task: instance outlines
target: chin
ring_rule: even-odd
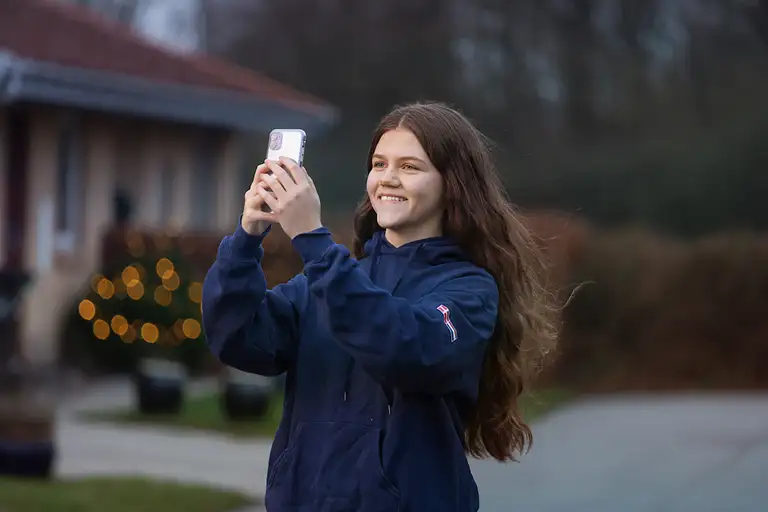
[[[379,226],[383,229],[396,229],[400,225],[404,223],[399,219],[394,219],[390,217],[377,216],[377,222]]]

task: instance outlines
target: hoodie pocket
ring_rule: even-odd
[[[289,445],[274,464],[267,487],[267,505],[279,510],[288,506],[298,507],[315,512],[397,512],[400,507],[399,489],[385,476],[380,455],[381,430],[364,425],[339,422],[310,422],[299,424]]]
[[[267,488],[271,487],[276,475],[284,464],[290,454],[295,447],[298,439],[300,439],[302,430],[304,425],[303,423],[299,423],[291,436],[285,449],[280,453],[272,467],[268,468]]]

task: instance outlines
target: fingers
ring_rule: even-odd
[[[256,168],[252,184],[255,185],[262,181],[262,176],[267,173],[271,172],[266,162],[261,164]]]
[[[271,176],[267,174],[263,175],[263,181],[273,187],[277,194],[280,198],[280,188],[286,191],[291,190],[295,185],[295,180],[283,166],[278,161],[268,160],[266,163],[273,174]],[[276,182],[273,185],[273,180]],[[277,189],[274,188],[277,185]]]
[[[281,157],[278,161],[272,160],[267,160],[257,167],[252,185],[246,196],[248,207],[264,214],[264,220],[274,221],[287,204],[291,203],[298,197],[315,190],[314,185],[306,170],[291,159]],[[272,210],[268,213],[260,211],[266,206]]]
[[[280,160],[281,164],[289,170],[295,181],[298,186],[307,185],[314,190],[315,186],[313,180],[305,168],[300,166],[292,159],[281,157]]]
[[[261,196],[258,192],[258,188],[263,186],[263,184],[254,182],[244,196],[244,214],[250,211],[253,211],[263,213],[263,206],[266,204]],[[257,219],[261,221],[265,219]]]
[[[285,157],[280,157],[279,162],[283,168],[287,169],[293,179],[296,184],[300,184],[306,180],[307,176],[305,169],[301,167],[293,160],[289,158]]]
[[[311,177],[305,168],[299,165],[292,159],[281,157],[280,162],[282,166],[288,169],[296,184],[293,190],[296,194],[303,190],[310,190],[316,192],[316,187]]]
[[[243,219],[246,223],[250,224],[254,224],[257,222],[262,222],[270,224],[275,224],[278,222],[276,216],[273,212],[267,212],[260,210],[255,210],[249,209],[248,211],[243,213]]]
[[[257,187],[257,192],[265,204],[269,206],[272,211],[269,215],[275,215],[280,209],[280,201],[271,192],[267,191],[263,183]]]
[[[244,199],[245,209],[251,208],[254,209],[260,209],[264,202],[260,195],[258,194],[257,190],[258,184],[253,184],[249,190],[245,194]]]
[[[262,210],[265,203],[255,188],[246,192],[245,201],[245,205],[243,211],[243,220],[248,224],[252,224],[261,221],[271,223],[276,223],[276,218],[273,212],[269,212]]]
[[[293,183],[299,184],[301,182],[306,181],[311,183],[311,178],[304,167],[300,167],[294,160],[286,157],[280,157],[278,161],[268,160],[258,166],[255,171],[253,183],[255,184],[261,181],[269,182],[267,177],[272,173],[285,190],[289,189]]]
[[[254,186],[254,192],[258,194],[258,190],[261,186],[275,198],[285,198],[286,190],[283,185],[270,169],[269,172],[261,175],[261,181]]]
[[[253,180],[249,189],[246,193],[246,201],[250,197],[257,198],[259,205],[263,204],[263,201],[257,192],[257,186],[265,180],[263,179],[272,172],[269,167],[266,163],[261,163],[256,169]]]
[[[275,195],[270,186],[265,184],[263,179],[266,174],[271,172],[265,163],[263,166],[259,166],[254,177],[254,180],[245,195],[245,199],[246,205],[258,209],[263,209],[265,203],[257,191],[258,187],[263,186],[274,196]]]

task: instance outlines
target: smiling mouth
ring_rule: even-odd
[[[384,194],[385,195],[380,195],[379,194],[378,199],[385,202],[403,202],[407,201],[407,199],[403,197],[400,196]]]

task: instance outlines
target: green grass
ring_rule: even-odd
[[[226,512],[252,503],[247,497],[232,492],[211,488],[136,478],[100,477],[69,480],[44,481],[20,479],[0,478],[0,511],[53,512]]]
[[[551,389],[538,390],[524,394],[521,404],[521,413],[526,422],[530,422],[540,418],[554,409],[575,397],[574,393],[561,389],[555,388]]]
[[[264,418],[257,421],[244,421],[232,422],[227,420],[220,409],[218,392],[206,395],[188,398],[182,412],[178,415],[145,415],[135,411],[115,411],[86,413],[86,417],[91,420],[133,424],[140,424],[160,426],[177,429],[182,428],[217,432],[240,438],[273,437],[279,423],[281,415],[282,396],[276,396]],[[527,422],[535,420],[573,397],[572,393],[557,388],[536,391],[524,397],[521,406],[522,414]]]
[[[177,415],[146,415],[134,410],[102,411],[85,413],[85,417],[90,420],[120,423],[152,425],[177,429],[191,429],[217,432],[240,438],[265,437],[273,437],[277,429],[282,413],[282,396],[276,395],[272,400],[269,408],[263,419],[244,421],[230,421],[225,417],[219,401],[220,397],[219,393],[212,393],[200,396],[187,397],[183,410]]]

